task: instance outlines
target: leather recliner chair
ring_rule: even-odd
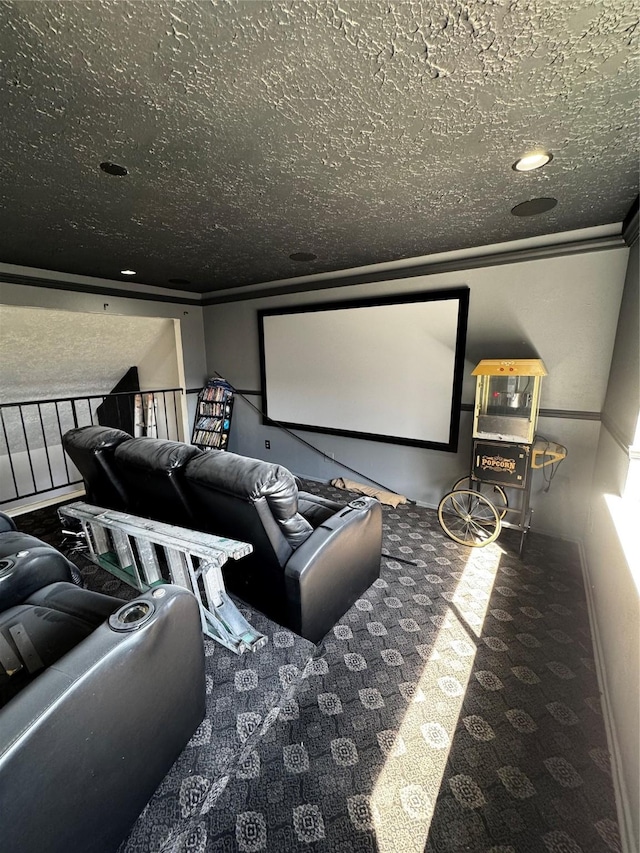
[[[101,479],[117,484],[118,493],[124,496],[128,512],[251,543],[254,552],[240,561],[228,563],[222,568],[227,588],[270,618],[317,644],[361,594],[379,577],[382,539],[382,514],[380,504],[372,498],[359,498],[348,504],[328,500],[300,490],[294,477],[285,467],[221,450],[201,451],[186,444],[147,438],[119,440],[113,451],[101,434],[102,427],[84,427],[69,431],[63,438],[63,446],[73,462],[90,452],[101,460],[90,469],[86,492],[90,495],[102,492]]]
[[[116,449],[122,442],[132,439],[129,434],[119,429],[100,426],[87,426],[72,430],[67,435],[73,434],[73,455],[69,454],[74,464],[83,478],[88,502],[94,505],[122,511],[127,509],[127,499],[123,484],[113,471],[112,459]]]
[[[317,644],[357,599],[379,577],[381,556],[382,516],[380,504],[372,499],[359,499],[343,504],[299,491],[292,473],[281,466],[222,451],[212,459],[207,452],[190,460],[184,470],[184,486],[197,528],[252,543],[254,553],[227,568],[225,579],[229,589],[299,635]]]
[[[0,813],[0,848],[3,853],[107,853],[115,851],[205,715],[205,687],[203,642],[197,601],[187,590],[167,585],[128,602],[82,589],[72,582],[72,565],[56,550],[37,539],[17,531],[11,519],[0,513]]]
[[[162,439],[144,438],[129,440],[118,445],[114,453],[112,468],[126,495],[128,512],[170,524],[192,528],[194,519],[187,496],[184,490],[183,471],[188,462],[201,452],[194,446]]]

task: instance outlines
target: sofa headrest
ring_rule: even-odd
[[[313,531],[312,527],[298,512],[298,490],[293,474],[282,466],[224,451],[215,453],[207,452],[189,461],[184,473],[185,480],[253,503],[261,498],[266,499],[270,511],[290,545],[294,549],[304,542]]]
[[[70,446],[79,450],[94,452],[102,450],[113,449],[125,441],[131,440],[131,436],[120,429],[94,425],[75,428],[67,431],[63,437],[63,445],[65,449]]]
[[[189,460],[202,453],[197,447],[178,442],[161,439],[147,438],[134,438],[118,446],[115,455],[118,466],[131,466],[151,472],[170,473],[184,467]]]

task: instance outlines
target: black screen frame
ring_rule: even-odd
[[[295,430],[354,438],[393,444],[419,447],[457,453],[458,446],[469,305],[469,287],[458,287],[449,289],[397,295],[298,305],[278,308],[263,309],[257,310],[259,344],[261,390],[263,407],[262,424],[268,426],[277,426]],[[458,300],[458,308],[449,437],[447,442],[441,442],[320,426],[316,426],[288,421],[278,421],[271,418],[268,412],[268,392],[266,372],[264,319],[269,316],[286,315],[402,304],[437,301]]]

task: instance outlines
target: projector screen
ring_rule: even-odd
[[[467,287],[450,290],[366,300],[258,311],[265,424],[276,422],[286,427],[454,451],[457,446],[469,292]]]

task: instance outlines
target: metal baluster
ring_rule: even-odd
[[[58,435],[60,439],[60,443],[61,447],[62,447],[62,438],[63,434],[58,405],[58,401],[54,401],[56,415],[58,427]],[[65,484],[70,484],[70,474],[67,461],[67,455],[64,450],[64,448],[62,448],[62,453],[63,463],[65,468],[67,483]]]
[[[12,456],[4,419],[4,410],[0,407],[0,420],[2,424],[2,428],[5,442],[7,448],[7,452],[15,494],[18,498],[19,493]]]
[[[176,441],[179,437],[180,432],[178,426],[177,405],[176,398],[177,392],[172,392],[173,398],[174,410],[175,434]]]
[[[165,391],[163,394],[163,407],[165,423],[166,437],[169,438],[169,431],[167,414],[166,397]]]
[[[86,406],[89,413],[89,424],[93,424],[93,417],[91,413],[91,403],[89,397],[81,397],[80,399],[83,401]]]
[[[51,489],[54,489],[54,482],[49,451],[47,446],[47,442],[41,408],[41,404],[37,402],[37,408],[41,429],[46,460],[49,473],[49,477],[51,484]]]
[[[34,492],[37,492],[37,487],[34,470],[31,457],[31,451],[24,422],[24,418],[21,405],[18,405],[18,408],[20,416],[23,434],[24,435],[27,458],[32,478]]]
[[[100,402],[93,410],[91,407],[91,403],[89,400],[88,405],[89,405],[90,423],[92,425],[96,425],[96,421],[95,418],[97,410],[100,404]],[[104,397],[103,396],[102,401],[104,401]]]

